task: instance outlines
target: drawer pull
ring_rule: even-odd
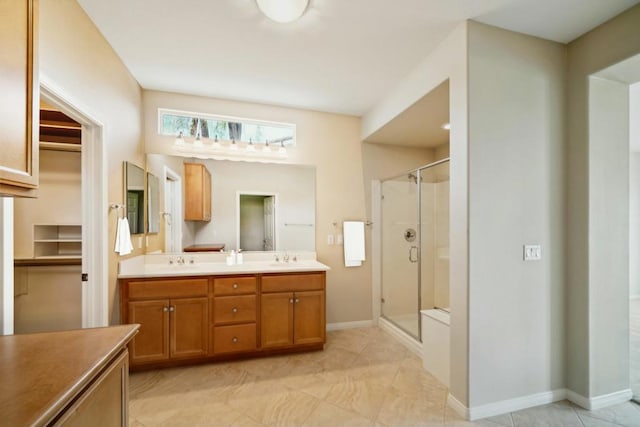
[[[238,287],[239,287],[237,283],[234,283],[232,287],[234,288],[232,289],[238,289]]]
[[[232,311],[235,315],[238,311],[238,308],[237,307],[233,307],[232,310]]]
[[[238,342],[238,338],[234,336],[232,339],[233,344],[234,343],[237,343]]]

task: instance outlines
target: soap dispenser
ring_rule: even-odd
[[[239,264],[243,264],[243,256],[241,248],[240,250],[239,248],[236,257],[236,263]]]

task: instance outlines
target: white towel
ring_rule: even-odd
[[[364,222],[360,221],[343,221],[344,248],[345,266],[348,267],[352,267],[361,266],[363,261],[365,260],[365,243]]]
[[[131,253],[133,249],[133,245],[131,239],[129,224],[127,218],[120,218],[119,216],[117,225],[115,246],[114,250],[121,255],[127,255]]]

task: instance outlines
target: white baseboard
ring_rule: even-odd
[[[326,331],[332,331],[348,329],[359,328],[370,327],[374,325],[373,320],[366,320],[364,321],[341,322],[335,323],[331,323],[326,325]]]
[[[411,351],[418,356],[422,358],[422,344],[418,341],[409,335],[399,329],[394,325],[385,319],[380,317],[378,320],[378,326],[386,332],[390,334]]]
[[[466,420],[470,420],[470,415],[469,408],[462,403],[449,393],[447,399],[448,404],[455,412]]]
[[[588,398],[571,391],[567,391],[567,399],[579,406],[589,410],[598,410],[610,406],[623,403],[629,401],[633,396],[632,390],[628,389],[604,395]]]
[[[489,417],[500,415],[568,399],[575,404],[589,410],[596,410],[629,401],[634,393],[629,389],[591,398],[588,398],[566,389],[558,389],[551,391],[538,393],[530,395],[477,406],[471,408],[467,407],[450,394],[448,396],[448,405],[461,416],[468,420],[472,421]]]

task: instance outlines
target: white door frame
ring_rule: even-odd
[[[278,230],[279,218],[278,200],[279,201],[278,193],[261,191],[242,191],[238,190],[236,194],[236,247],[231,249],[237,250],[240,245],[240,196],[243,195],[270,196],[274,196],[274,232],[275,236],[274,243],[275,247],[274,248],[275,251],[279,250],[280,244],[280,234]]]
[[[182,179],[180,175],[165,165],[163,174],[164,186],[164,212],[161,214],[166,226],[167,214],[171,214],[169,220],[172,225],[172,234],[165,233],[165,249],[171,246],[166,244],[171,241],[175,253],[182,252],[182,226],[183,222],[182,215]],[[168,192],[167,189],[169,185],[173,186],[173,198],[171,201],[167,196]]]
[[[108,282],[109,264],[107,247],[108,235],[107,168],[107,162],[104,126],[86,111],[90,110],[64,95],[64,91],[54,87],[41,76],[40,96],[49,103],[59,108],[67,115],[82,125],[82,149],[81,153],[82,173],[82,272],[88,274],[89,281],[82,283],[82,328],[108,326]]]

